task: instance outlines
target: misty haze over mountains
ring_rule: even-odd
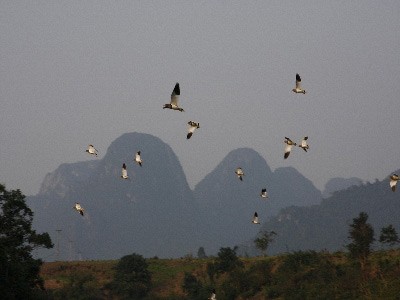
[[[283,167],[272,171],[265,160],[255,151],[249,148],[240,148],[232,151],[202,180],[191,191],[179,161],[170,146],[155,136],[141,133],[126,133],[115,140],[109,147],[103,158],[62,165],[44,178],[40,191],[36,196],[27,197],[27,202],[34,212],[34,228],[40,232],[47,231],[51,236],[56,249],[42,253],[44,260],[113,259],[135,252],[148,257],[179,257],[189,254],[196,255],[198,247],[204,247],[208,255],[215,255],[221,247],[231,247],[241,244],[241,251],[251,255],[258,254],[251,242],[260,230],[274,230],[279,234],[270,249],[272,253],[301,249],[339,249],[343,244],[348,224],[361,210],[371,214],[371,220],[384,224],[383,212],[394,216],[395,211],[399,212],[398,198],[396,193],[391,192],[386,181],[363,185],[357,178],[333,179],[328,183],[324,195],[334,195],[322,201],[322,194],[310,181],[293,167]],[[126,163],[130,180],[121,180],[120,175],[122,163]],[[85,208],[85,217],[80,216],[72,207],[77,201]],[[142,154],[143,168],[134,163],[134,153],[140,150]],[[251,218],[257,210],[262,226],[251,224]],[[242,182],[233,171],[240,166],[245,174]],[[262,188],[266,188],[270,197],[266,200],[259,197]],[[376,200],[383,197],[386,201],[381,201],[375,210]],[[389,218],[393,225],[399,225],[395,218]],[[359,185],[340,192],[336,192],[353,185]]]

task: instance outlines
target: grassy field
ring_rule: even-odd
[[[184,296],[182,285],[183,279],[185,272],[193,273],[199,276],[206,276],[206,264],[213,259],[190,259],[186,258],[178,259],[153,259],[147,259],[149,266],[149,270],[152,274],[152,284],[153,282],[152,296],[159,298],[166,298],[170,296]],[[51,262],[44,263],[41,269],[41,277],[45,280],[45,290],[54,291],[62,288],[70,282],[71,278],[79,274],[91,274],[101,289],[103,287],[113,279],[114,271],[114,267],[118,261],[116,260],[109,261],[91,261]]]
[[[212,287],[216,288],[219,293],[218,299],[250,299],[254,300],[265,299],[324,299],[323,293],[330,299],[400,299],[400,250],[390,250],[388,251],[377,251],[371,254],[367,267],[361,271],[356,261],[349,260],[347,253],[309,252],[288,254],[271,257],[239,258],[243,266],[233,272],[219,273],[211,279],[207,271],[207,265],[215,262],[216,258],[197,259],[188,257],[179,259],[161,259],[153,258],[147,260],[152,277],[152,288],[148,299],[176,299],[190,299],[182,288],[186,272],[195,276],[207,291]],[[81,299],[112,299],[106,286],[113,278],[117,260],[109,261],[51,262],[42,264],[41,275],[45,282],[45,287],[55,299],[66,299],[56,292],[73,288],[75,284],[79,284],[79,278],[86,280],[87,290],[97,291],[96,297]],[[229,295],[230,290],[236,290],[235,296]],[[330,292],[336,295],[329,298]],[[340,292],[348,289],[347,293]]]

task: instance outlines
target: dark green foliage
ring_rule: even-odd
[[[7,191],[3,185],[0,185],[0,295],[2,299],[31,299],[40,294],[40,290],[43,290],[43,282],[39,275],[40,268],[42,261],[38,259],[34,259],[31,254],[34,249],[41,247],[50,248],[53,246],[48,233],[38,234],[32,229],[33,213],[27,206],[25,202],[25,196],[18,190]]]
[[[243,267],[243,263],[240,260],[236,254],[236,252],[237,248],[232,249],[229,247],[224,248],[222,247],[218,253],[218,256],[216,262],[216,268],[218,272],[229,272],[237,268],[239,268]]]
[[[151,286],[151,275],[148,269],[148,265],[145,259],[140,255],[134,253],[130,255],[125,256],[120,259],[116,267],[116,271],[114,279],[110,284],[109,287],[111,289],[112,293],[117,295],[124,299],[141,299],[145,297],[150,290]]]
[[[231,271],[238,268],[242,268],[243,264],[240,260],[236,254],[237,246],[233,250],[229,247],[222,247],[218,253],[218,257],[216,258],[215,262],[207,264],[207,273],[211,281],[215,280],[214,279],[214,275]]]
[[[354,289],[354,281],[348,281],[350,273],[352,276],[351,268],[335,265],[332,260],[332,256],[324,252],[320,253],[313,251],[299,251],[285,256],[281,264],[272,277],[271,282],[266,288],[266,296],[271,299],[277,298],[294,299],[347,299],[352,298],[348,291]],[[350,289],[339,288],[341,276],[347,280],[345,282],[353,283],[353,287]]]
[[[190,298],[194,298],[198,297],[198,295],[202,287],[202,285],[200,281],[193,275],[189,273],[185,272],[184,278],[183,289],[188,295]]]
[[[206,299],[209,297],[211,289],[206,285],[204,284],[192,274],[190,273],[185,272],[184,279],[184,281],[182,287],[184,291],[187,295],[187,299],[194,300],[199,300]]]
[[[257,248],[263,252],[263,253],[265,257],[266,253],[268,247],[273,241],[276,234],[274,231],[269,231],[271,232],[265,231],[264,232],[260,232],[259,237],[257,237],[254,241],[255,244]]]
[[[247,269],[243,268],[237,268],[228,273],[228,275],[221,285],[219,290],[218,299],[236,299],[240,296],[241,298],[246,299],[250,298],[258,293],[262,290],[264,286],[270,282],[271,278],[271,264],[266,261],[257,262]]]
[[[383,244],[387,244],[391,247],[400,242],[398,235],[393,225],[388,225],[390,226],[384,227],[381,229],[381,233],[379,238],[379,242]]]
[[[349,234],[349,238],[352,242],[346,246],[350,252],[351,257],[359,259],[362,267],[364,266],[371,251],[371,246],[374,241],[374,230],[372,226],[368,222],[367,224],[368,217],[367,213],[361,212],[358,218],[354,218],[353,222],[350,226]]]
[[[214,282],[214,277],[217,273],[217,266],[215,262],[211,262],[213,263],[207,263],[207,270],[206,268],[207,274],[211,282]]]

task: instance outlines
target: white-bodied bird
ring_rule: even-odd
[[[258,217],[257,211],[256,213],[255,211],[252,221],[253,224],[260,224]]]
[[[126,165],[124,162],[122,168],[121,178],[126,179],[130,178],[128,176],[128,175],[126,167]]]
[[[96,155],[98,155],[97,151],[98,152],[92,144],[88,145],[88,146],[86,150],[86,152],[92,155],[98,156]]]
[[[141,151],[137,151],[135,155],[135,161],[138,165],[139,163],[139,166],[142,166],[142,162],[143,162],[141,158]]]
[[[213,289],[211,294],[210,298],[207,299],[211,300],[217,300],[216,296],[216,292],[215,289]]]
[[[400,179],[398,175],[394,173],[395,174],[390,175],[390,186],[393,192],[395,192],[396,187],[397,183],[399,180]]]
[[[295,93],[301,93],[305,94],[306,92],[305,90],[301,88],[301,78],[299,74],[296,74],[296,87],[293,89],[291,90]]]
[[[79,212],[83,217],[84,215],[84,210],[79,203],[75,203],[75,206],[73,208]]]
[[[298,146],[304,150],[306,153],[309,148],[309,145],[307,144],[308,136],[307,136],[303,137],[303,138],[301,142]]]
[[[268,198],[268,194],[266,188],[263,188],[261,191],[260,196],[263,198]]]
[[[290,138],[286,137],[285,138],[285,139],[284,143],[288,145],[285,146],[284,156],[284,159],[287,159],[289,156],[293,146],[296,146],[297,144],[293,142]]]
[[[179,83],[176,83],[176,84],[171,95],[171,100],[169,104],[165,104],[163,107],[163,109],[168,108],[173,110],[177,110],[182,112],[184,111],[183,109],[179,107],[178,102],[179,104],[180,90]]]
[[[235,171],[235,173],[242,182],[243,180],[244,173],[241,167],[238,167]]]
[[[194,121],[189,121],[188,123],[189,127],[188,130],[187,139],[190,139],[196,129],[200,128],[199,123],[193,122]]]

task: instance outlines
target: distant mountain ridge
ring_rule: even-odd
[[[271,218],[263,224],[262,230],[275,231],[277,234],[276,238],[269,248],[268,252],[272,254],[290,251],[309,250],[307,249],[336,251],[345,249],[345,245],[349,243],[348,236],[349,226],[352,222],[354,218],[358,217],[360,212],[366,212],[369,217],[368,221],[374,227],[376,240],[378,240],[381,228],[392,224],[399,233],[400,229],[400,198],[398,191],[392,192],[389,186],[389,179],[350,187],[344,190],[335,192],[331,197],[322,200],[321,204],[307,207],[292,206],[282,209],[277,216]],[[255,255],[259,253],[255,248],[252,239],[247,242],[242,244],[241,251],[250,255]],[[377,241],[374,247],[379,248]]]
[[[103,158],[70,164],[62,164],[53,172],[46,175],[39,193],[27,199],[35,214],[34,225],[38,231],[49,231],[54,243],[60,241],[59,259],[77,259],[79,252],[83,258],[94,259],[118,258],[134,251],[145,256],[176,257],[195,253],[200,246],[204,247],[207,254],[216,254],[220,247],[235,246],[254,239],[260,229],[275,229],[280,231],[274,251],[280,252],[305,246],[319,247],[318,242],[306,243],[299,239],[305,234],[299,231],[303,222],[296,215],[309,219],[303,212],[310,214],[317,210],[322,199],[321,193],[310,181],[292,167],[282,167],[272,171],[263,157],[251,148],[241,148],[233,150],[202,180],[191,191],[178,159],[170,147],[158,138],[148,134],[134,132],[124,134],[112,142]],[[328,228],[318,223],[314,230],[326,231],[318,236],[323,239],[337,231],[333,224]],[[80,202],[86,213],[83,218],[71,208],[75,202]],[[134,153],[142,150],[143,168],[134,163]],[[120,179],[121,167],[125,161],[130,181]],[[262,225],[253,225],[250,220],[257,210]],[[241,182],[234,171],[241,166],[245,174]],[[260,194],[262,188],[267,188],[269,199],[261,199]],[[291,243],[286,241],[286,234],[297,232]],[[328,208],[326,213],[330,219],[334,218]],[[61,233],[57,236],[56,229],[62,229]],[[343,192],[334,192],[335,197]]]
[[[61,228],[64,239],[64,248],[68,249],[67,239],[74,241],[74,247],[80,251],[86,258],[97,259],[117,258],[129,253],[136,252],[148,256],[177,257],[191,252],[198,247],[199,235],[198,229],[199,219],[194,198],[177,157],[169,146],[154,136],[140,133],[127,133],[118,138],[110,145],[104,158],[90,162],[62,165],[54,172],[47,176],[39,194],[33,197],[28,197],[28,202],[35,212],[34,225],[42,231],[48,231],[55,242],[58,238],[54,231]],[[92,167],[83,180],[74,180],[76,169]],[[85,209],[86,214],[83,218],[71,208],[75,202],[80,202]],[[137,150],[142,150],[143,168],[132,162]],[[130,180],[123,180],[120,177],[123,162],[126,163]],[[67,260],[69,254],[64,251],[62,258]],[[62,193],[56,191],[61,187]]]
[[[214,170],[195,186],[194,195],[198,202],[206,223],[210,225],[209,236],[218,243],[209,245],[211,252],[216,252],[220,247],[233,246],[238,244],[249,237],[255,236],[260,229],[259,225],[250,224],[253,215],[256,210],[262,223],[267,217],[275,214],[282,208],[292,204],[311,205],[321,202],[321,194],[308,179],[291,167],[279,168],[273,172],[259,153],[249,148],[240,148],[230,152]],[[239,180],[234,172],[237,167],[241,167],[244,172],[243,181]],[[265,200],[260,197],[261,188],[266,188],[270,197]]]
[[[352,186],[358,186],[363,184],[363,180],[359,178],[355,177],[347,178],[342,178],[337,177],[330,179],[325,185],[325,187],[323,193],[323,198],[327,198],[329,197],[335,192],[339,191],[344,190]]]
[[[84,181],[90,177],[98,165],[99,161],[97,160],[93,160],[91,161],[86,161],[74,163],[65,164],[61,164],[55,171],[46,175],[43,181],[39,191],[38,195],[44,196],[50,193],[55,193],[59,196],[65,196],[69,190],[71,186],[80,182]]]

